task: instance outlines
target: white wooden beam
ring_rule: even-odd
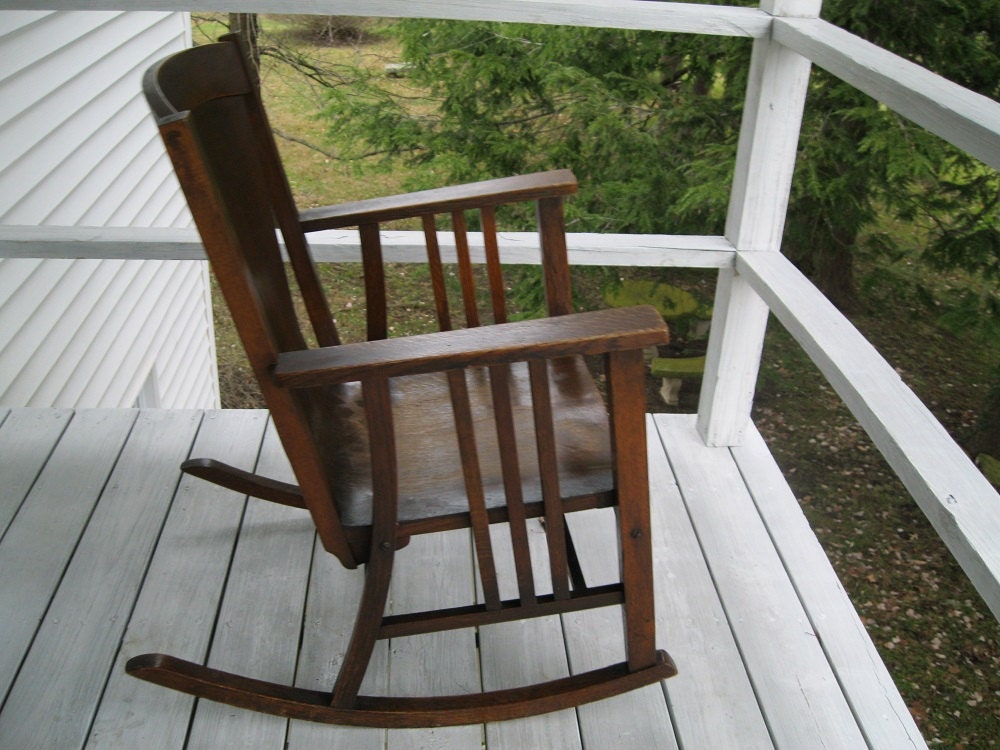
[[[862,335],[785,257],[775,253],[738,253],[737,270],[766,301],[773,312],[813,360],[875,443],[953,554],[996,617],[1000,618],[1000,496],[891,366]]]
[[[818,19],[782,18],[774,22],[774,40],[808,57],[818,65],[901,114],[983,161],[995,169],[1000,169],[1000,103],[971,91],[829,23]]]
[[[421,17],[442,19],[496,21],[650,30],[746,37],[760,37],[769,33],[771,17],[759,9],[675,2],[647,2],[643,0],[491,0],[222,0],[207,5],[190,0],[20,0],[4,2],[5,9],[54,10],[205,10],[239,12],[321,14],[398,18]]]
[[[770,39],[755,39],[725,233],[736,250],[777,252],[780,248],[810,70],[809,60]],[[749,420],[767,319],[767,309],[739,276],[725,271],[720,274],[699,408],[698,430],[709,445],[738,445]],[[819,1],[797,2],[790,0],[766,0],[761,6],[776,15],[819,13]]]
[[[117,228],[0,226],[0,258],[94,258],[180,260],[204,260],[206,256],[196,230],[172,228]],[[716,236],[656,235],[612,235],[580,233],[567,236],[570,261],[576,265],[666,267],[723,268],[732,267],[734,248],[725,238]],[[317,262],[352,262],[360,260],[360,244],[356,230],[318,232],[310,235],[310,245]],[[388,231],[381,234],[385,259],[395,262],[423,262],[426,257],[422,231]],[[539,264],[539,245],[537,233],[500,233],[499,241],[502,260],[508,263]],[[453,259],[455,245],[452,232],[441,232],[439,239],[444,257]],[[470,233],[470,247],[477,262],[484,262],[483,242],[481,233]]]

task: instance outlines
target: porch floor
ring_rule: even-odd
[[[362,572],[344,570],[320,548],[304,512],[245,498],[179,474],[178,465],[188,456],[209,456],[285,479],[288,466],[264,411],[0,410],[0,748],[60,750],[75,748],[461,748],[571,749],[890,748],[926,747],[900,696],[763,441],[753,429],[741,448],[706,448],[696,436],[693,415],[650,416],[649,442],[657,590],[658,645],[673,655],[679,676],[617,698],[531,719],[480,726],[390,731],[334,727],[279,719],[193,699],[125,676],[123,663],[138,652],[159,651],[265,679],[328,689],[351,625]],[[454,632],[400,639],[382,645],[366,676],[366,691],[399,694],[454,693],[509,686],[621,660],[620,613],[610,608],[563,616]],[[466,533],[417,538],[398,555],[391,606],[398,611],[467,601],[474,594],[472,553]],[[583,564],[595,580],[617,568],[611,540]],[[574,520],[573,534],[592,535],[606,527],[598,510]]]

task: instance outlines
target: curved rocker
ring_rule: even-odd
[[[286,717],[333,724],[393,728],[446,726],[514,719],[553,711],[617,695],[674,676],[678,671],[669,656],[662,650],[656,652],[656,664],[630,673],[625,662],[584,673],[530,686],[465,695],[410,698],[358,696],[354,707],[338,708],[330,705],[331,693],[286,686],[214,669],[163,654],[144,654],[130,659],[125,667],[129,674],[159,685],[225,704]]]

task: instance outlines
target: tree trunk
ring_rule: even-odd
[[[853,255],[859,232],[856,224],[848,219],[837,220],[827,209],[808,198],[802,198],[790,209],[786,234],[787,240],[786,255],[842,312],[850,312],[858,303],[855,285]]]
[[[976,423],[973,433],[966,446],[967,450],[973,457],[984,453],[1000,460],[1000,365],[994,371],[992,384]]]
[[[251,63],[251,67],[255,74],[259,86],[260,55],[259,42],[259,34],[260,28],[257,14],[251,13],[229,13],[229,27],[231,32],[240,34],[244,51]]]

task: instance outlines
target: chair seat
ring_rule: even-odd
[[[393,417],[396,435],[400,493],[399,522],[468,514],[468,502],[447,377],[443,372],[394,379],[392,383]],[[610,495],[613,487],[607,413],[604,402],[582,358],[574,357],[553,361],[548,369],[558,455],[561,497],[568,499]],[[333,415],[332,424],[322,426],[340,448],[333,455],[335,475],[340,479],[336,499],[342,522],[348,526],[368,526],[371,522],[372,494],[370,457],[360,385],[350,384],[337,390],[338,407],[325,412]],[[477,451],[487,507],[501,509],[507,504],[488,371],[482,367],[465,371],[474,424]],[[517,362],[510,367],[510,390],[523,498],[528,505],[542,501],[527,364]],[[332,397],[327,389],[321,397]]]

